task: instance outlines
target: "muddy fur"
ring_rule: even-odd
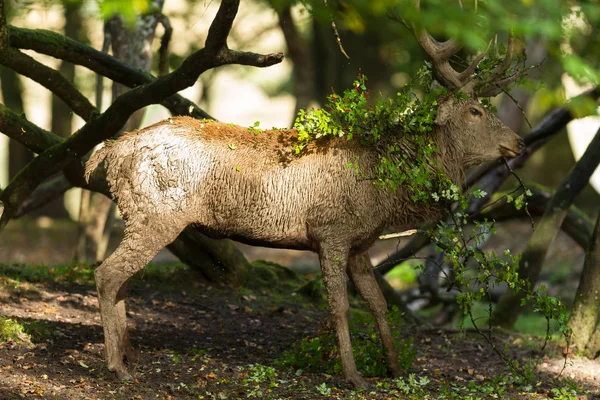
[[[188,117],[171,118],[136,132],[130,133],[113,142],[108,142],[91,157],[85,169],[88,177],[102,164],[106,171],[111,191],[125,219],[125,237],[119,248],[95,271],[105,335],[108,364],[123,379],[131,378],[122,361],[129,353],[125,315],[123,285],[132,274],[144,267],[161,248],[173,241],[187,225],[191,224],[212,237],[228,237],[253,244],[315,251],[319,254],[326,288],[337,331],[344,375],[353,385],[363,386],[364,382],[357,373],[351,349],[346,316],[348,305],[345,280],[347,272],[375,316],[386,352],[389,370],[395,375],[400,373],[391,335],[385,319],[386,304],[366,260],[365,252],[384,228],[405,229],[438,218],[441,212],[440,204],[414,204],[409,198],[410,194],[404,187],[392,192],[381,188],[348,167],[347,163],[358,163],[360,171],[370,177],[385,146],[366,146],[340,138],[319,140],[311,144],[298,156],[293,154],[297,133],[293,130],[265,130],[256,135],[247,128],[216,122],[199,121]],[[441,104],[431,137],[439,148],[438,161],[449,178],[457,184],[463,183],[467,167],[505,155],[516,155],[522,147],[521,139],[476,101],[450,98]],[[397,133],[390,134],[410,151],[410,145]]]

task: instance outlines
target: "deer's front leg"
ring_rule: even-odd
[[[366,382],[358,373],[353,355],[349,331],[347,314],[349,309],[348,297],[346,285],[346,269],[349,249],[345,248],[329,248],[322,245],[319,253],[323,279],[327,294],[330,310],[332,314],[337,335],[339,349],[343,373],[349,383],[358,388],[367,386]]]
[[[95,277],[103,326],[105,346],[105,351],[108,368],[110,371],[114,371],[120,380],[129,380],[133,378],[125,366],[124,362],[124,358],[128,350],[129,345],[124,300],[123,298],[124,286],[127,280],[130,276],[117,268],[121,246],[116,251],[97,268],[95,272]]]

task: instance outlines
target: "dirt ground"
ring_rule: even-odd
[[[0,343],[0,399],[247,399],[492,399],[600,399],[600,362],[569,356],[566,368],[559,377],[565,362],[561,355],[564,349],[559,342],[551,342],[543,353],[540,339],[496,330],[494,337],[499,348],[516,357],[535,376],[529,385],[512,379],[504,364],[477,333],[469,330],[403,326],[401,336],[412,339],[416,353],[411,367],[401,381],[390,378],[368,377],[369,390],[351,390],[339,374],[326,374],[318,366],[304,370],[282,367],[277,362],[285,351],[293,349],[301,339],[315,337],[327,330],[328,318],[323,306],[286,287],[239,289],[216,287],[201,281],[195,272],[178,268],[168,273],[147,272],[133,281],[129,288],[128,311],[133,344],[139,351],[139,360],[131,368],[136,380],[122,384],[106,368],[103,358],[103,338],[99,311],[90,268],[61,280],[30,273],[21,277],[0,272],[0,314],[23,324],[31,335],[31,344]],[[74,241],[72,226],[45,228],[38,222],[28,222],[29,229],[4,232],[0,240],[0,265],[14,272],[20,268],[6,265],[6,261],[33,264],[63,263],[71,258]],[[581,262],[581,253],[570,241],[560,241],[550,256],[554,263],[573,265],[574,270]],[[315,259],[296,253],[267,253],[268,257],[286,265],[315,267]],[[373,257],[383,257],[398,244],[380,245]],[[263,258],[266,254],[257,249],[245,248],[249,259]],[[170,255],[162,253],[155,261],[171,261]]]
[[[416,353],[412,367],[406,374],[431,381],[421,391],[406,395],[392,378],[369,378],[370,390],[354,391],[347,387],[341,377],[316,371],[304,371],[278,367],[268,370],[283,353],[304,337],[314,337],[327,324],[327,313],[295,292],[260,289],[253,291],[213,287],[199,281],[194,272],[178,270],[170,275],[149,275],[136,278],[130,286],[128,308],[130,326],[134,328],[132,340],[139,352],[139,360],[132,368],[136,380],[123,384],[107,370],[103,360],[102,330],[93,283],[88,279],[78,279],[68,284],[3,277],[0,313],[24,324],[32,335],[32,345],[0,344],[0,399],[247,399],[314,399],[491,398],[600,398],[600,363],[571,357],[559,383],[555,378],[565,362],[561,357],[541,354],[539,340],[501,332],[495,336],[500,347],[509,346],[508,354],[517,355],[523,360],[538,359],[534,368],[537,375],[532,385],[515,385],[507,378],[504,364],[477,335],[469,331],[405,327],[401,333],[413,339]],[[580,395],[576,397],[556,397],[552,391],[558,387],[576,387]],[[562,350],[555,344],[551,344],[553,354]]]

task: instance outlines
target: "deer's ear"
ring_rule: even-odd
[[[438,107],[436,118],[434,122],[436,124],[441,126],[446,124],[450,118],[451,115],[454,110],[455,112],[453,105],[451,101],[443,101]]]

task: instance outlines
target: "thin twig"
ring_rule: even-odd
[[[514,171],[510,166],[505,158],[503,156],[502,160],[506,167],[513,176],[518,180],[520,187],[522,187],[525,193],[527,191],[526,187],[522,179]],[[530,213],[528,209],[528,203],[526,199],[524,205],[526,213],[529,218],[532,228],[533,231],[535,231],[535,226],[533,218]]]
[[[341,37],[338,31],[333,17],[333,13],[331,11],[330,13],[331,24],[334,34],[335,38],[336,36],[336,41],[342,54],[348,59],[350,59],[349,55],[346,52],[343,46],[342,42]],[[328,8],[328,4],[327,0],[323,0],[325,5],[327,9]]]
[[[519,109],[525,121],[531,130],[533,128],[532,125],[528,119],[524,110],[517,100],[513,97],[509,91],[504,88],[501,88],[502,92],[511,99],[514,103]]]

